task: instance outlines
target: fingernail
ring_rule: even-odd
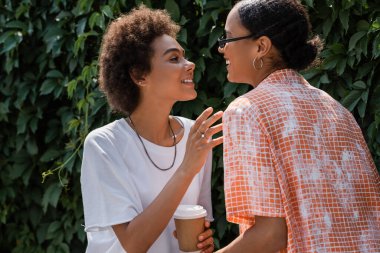
[[[201,236],[200,235],[199,240],[203,240],[203,236]]]

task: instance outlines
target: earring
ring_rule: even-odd
[[[259,70],[262,69],[263,65],[263,59],[261,58],[259,58],[260,62],[259,65],[259,69],[256,65],[256,62],[257,58],[255,57],[252,63],[253,66],[255,70]]]
[[[143,85],[142,81],[138,81],[137,85],[138,83],[138,86],[143,87],[147,86],[145,85]]]

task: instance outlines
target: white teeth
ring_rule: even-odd
[[[187,80],[181,80],[182,83],[193,83],[193,80],[189,79],[185,79]]]

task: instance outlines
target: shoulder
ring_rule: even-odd
[[[85,139],[84,146],[85,148],[90,146],[103,147],[112,145],[118,142],[118,137],[119,139],[120,135],[121,120],[116,120],[104,126],[103,126],[93,130],[87,135]]]
[[[246,117],[250,115],[254,115],[257,114],[258,105],[254,99],[253,100],[254,96],[250,95],[252,94],[254,90],[252,90],[252,91],[237,98],[232,102],[231,102],[227,108],[224,113],[223,118],[234,117]]]

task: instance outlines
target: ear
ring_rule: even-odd
[[[142,72],[137,70],[137,69],[134,68],[129,71],[129,74],[133,82],[139,86],[145,86],[144,84],[146,80],[145,76]]]
[[[261,57],[259,58],[266,56],[270,51],[272,47],[272,41],[268,38],[270,37],[265,36],[261,36],[261,37],[257,39],[257,49],[258,57]]]

